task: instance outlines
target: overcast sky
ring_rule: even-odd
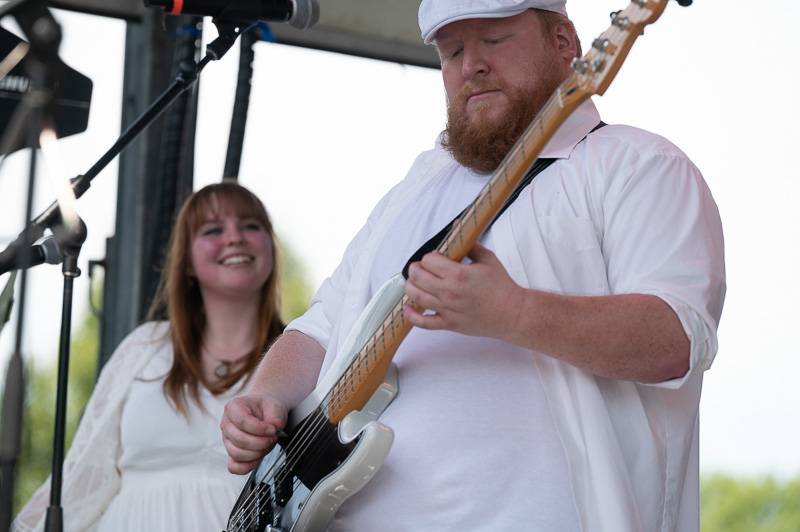
[[[797,160],[800,75],[796,66],[800,48],[794,35],[800,16],[797,0],[764,0],[753,10],[754,2],[699,0],[689,9],[671,2],[662,18],[640,38],[607,95],[595,100],[606,123],[628,123],[665,135],[685,151],[703,171],[721,211],[726,240],[728,295],[719,331],[720,347],[715,364],[707,374],[701,406],[701,470],[747,474],[773,474],[783,477],[800,475],[800,350],[795,332],[800,324],[798,273],[800,269],[800,176]],[[403,176],[417,152],[431,147],[444,122],[444,98],[438,71],[262,43],[257,46],[251,107],[240,177],[266,204],[282,238],[304,262],[311,282],[317,285],[338,262],[344,247],[379,197]],[[60,141],[62,159],[54,172],[59,178],[85,172],[119,135],[124,24],[118,21],[58,12],[65,33],[60,56],[95,82],[88,132]],[[237,46],[221,62],[210,64],[202,74],[196,165],[196,186],[219,180],[223,166],[235,83]],[[60,313],[61,279],[59,268],[40,266],[33,273],[25,353],[40,363],[53,363],[56,359]],[[113,232],[116,185],[116,161],[97,178],[78,206],[90,230],[80,263],[104,257],[105,239]],[[0,176],[0,244],[21,230],[28,153],[12,155]],[[614,0],[570,0],[568,7],[586,48],[608,25],[608,13],[628,5]],[[0,335],[0,375],[4,373],[13,338],[13,322]],[[86,310],[87,280],[85,273],[76,284],[75,323]],[[36,212],[51,202],[54,194],[45,179],[40,177]]]

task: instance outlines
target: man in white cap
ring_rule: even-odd
[[[381,418],[397,435],[385,464],[365,488],[343,504],[330,529],[362,531],[391,530],[689,531],[698,529],[698,407],[703,371],[709,367],[717,349],[716,331],[725,292],[722,234],[717,208],[697,168],[667,140],[632,127],[611,125],[597,129],[601,117],[589,101],[570,115],[540,156],[559,159],[533,180],[484,236],[465,263],[455,263],[434,252],[409,266],[406,293],[425,313],[405,308],[406,317],[415,325],[393,359],[400,369],[400,393]],[[423,38],[438,49],[448,101],[448,124],[434,150],[419,155],[406,178],[380,202],[348,248],[340,266],[321,287],[307,313],[293,323],[266,356],[248,393],[230,402],[221,424],[233,472],[246,473],[275,441],[275,431],[328,367],[360,310],[383,282],[401,269],[408,258],[471,201],[551,93],[570,73],[570,60],[579,54],[579,43],[561,0],[423,0],[418,15]]]

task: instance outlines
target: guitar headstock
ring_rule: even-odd
[[[624,9],[612,14],[612,24],[607,30],[593,41],[591,48],[582,58],[573,60],[573,67],[575,74],[572,79],[578,86],[573,88],[576,93],[592,95],[602,95],[613,80],[619,70],[635,40],[643,33],[645,26],[652,24],[660,17],[669,0],[634,0]]]

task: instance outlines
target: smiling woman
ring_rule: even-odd
[[[260,200],[246,188],[229,182],[207,186],[190,196],[179,212],[171,238],[161,284],[148,321],[127,336],[103,369],[64,464],[63,504],[66,530],[96,529],[100,531],[221,529],[245,478],[230,475],[218,425],[224,403],[241,390],[266,348],[284,328],[278,312],[278,273],[272,224]],[[17,518],[14,530],[41,530],[48,499],[49,482],[39,489]]]
[[[184,398],[187,391],[195,401],[198,397],[198,386],[202,384],[215,393],[222,393],[253,369],[270,340],[280,333],[282,326],[278,314],[278,275],[272,224],[260,200],[246,188],[230,182],[205,186],[187,200],[178,215],[164,269],[165,273],[150,313],[151,320],[168,315],[171,323],[171,336],[176,358],[164,385],[169,397],[181,412],[185,405]]]

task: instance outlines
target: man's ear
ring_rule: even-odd
[[[573,59],[579,55],[579,47],[577,35],[571,22],[565,20],[556,24],[555,33],[556,43],[559,54],[567,63],[571,63]]]

